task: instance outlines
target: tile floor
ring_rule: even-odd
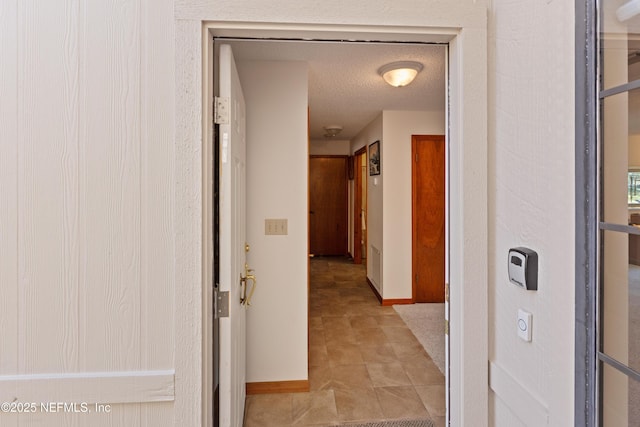
[[[382,307],[366,282],[365,265],[355,265],[346,258],[317,257],[311,259],[309,358],[310,393],[250,395],[246,402],[245,427],[325,426],[384,420],[432,418],[436,426],[445,426],[445,392],[444,377],[392,307]]]

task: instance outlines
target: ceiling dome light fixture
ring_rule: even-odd
[[[343,127],[338,125],[329,125],[323,127],[325,131],[325,135],[324,136],[328,138],[332,138],[335,137],[342,131]]]
[[[382,66],[378,71],[378,72],[389,85],[396,87],[401,87],[410,84],[415,78],[419,72],[423,69],[423,65],[421,63],[412,61],[399,61]]]

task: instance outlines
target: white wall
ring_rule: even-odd
[[[311,140],[310,144],[309,155],[350,155],[350,140],[330,139],[326,139],[324,140]]]
[[[175,346],[175,284],[180,281],[177,258],[190,260],[193,283],[198,284],[200,246],[190,245],[177,255],[176,219],[192,222],[189,207],[179,205],[192,192],[175,190],[181,156],[175,152],[175,34],[173,1],[140,0],[123,3],[82,1],[72,2],[32,2],[5,0],[0,2],[0,204],[0,325],[0,401],[97,402],[113,405],[111,414],[0,414],[2,426],[83,424],[95,426],[120,425],[173,426]],[[199,188],[199,182],[184,180],[185,187]],[[197,365],[200,352],[198,348],[192,357]],[[44,374],[40,379],[29,378],[28,374]]]
[[[68,372],[107,369],[138,370],[177,369],[174,414],[171,403],[117,405],[110,416],[83,416],[81,422],[93,425],[197,425],[201,407],[201,247],[202,19],[225,22],[270,22],[397,26],[398,30],[423,26],[464,28],[454,43],[459,48],[484,41],[472,38],[483,33],[485,1],[462,0],[457,2],[398,0],[391,9],[385,1],[324,2],[317,8],[296,0],[260,4],[253,0],[131,0],[114,5],[94,2],[31,2],[5,0],[0,3],[0,218],[0,325],[3,331],[0,375],[36,372]],[[546,411],[550,426],[573,425],[574,151],[574,97],[573,2],[537,2],[496,0],[489,3],[489,195],[489,247],[478,247],[474,240],[466,240],[460,284],[470,295],[458,305],[463,314],[483,290],[484,277],[468,273],[483,270],[471,258],[489,252],[490,354],[492,365],[491,424],[509,427],[514,419],[535,426]],[[507,283],[505,256],[509,246],[529,245],[540,253],[540,290],[529,294]],[[468,114],[478,92],[472,74],[462,71],[452,99],[469,101],[454,112],[465,120],[453,135],[464,144],[454,151],[462,156],[473,148],[466,141],[479,141],[482,155],[484,135],[471,135],[463,129],[482,129],[486,122]],[[485,417],[464,418],[484,411],[484,399],[467,396],[453,414],[456,424],[485,425]],[[519,306],[534,314],[534,342],[529,344],[516,339],[514,317]],[[461,210],[452,214],[463,225],[462,236],[476,236],[471,227],[485,228],[482,217],[474,226]],[[21,416],[20,423],[62,424],[68,421],[38,414]],[[463,68],[487,50],[464,50],[451,60]],[[470,189],[485,177],[460,171],[460,185]],[[471,375],[473,359],[464,359],[453,377]],[[453,400],[477,389],[478,383],[466,382],[464,389],[452,389]],[[464,325],[478,324],[478,332],[484,331],[482,310],[478,319],[460,315]],[[539,403],[533,412],[520,403],[532,395]],[[468,194],[461,200],[481,203],[485,194]],[[452,322],[452,332],[468,343],[471,339]],[[56,400],[56,385],[42,391],[51,400]],[[17,419],[3,415],[2,425],[17,426]],[[461,164],[470,165],[478,159],[460,157]],[[481,84],[485,69],[475,69]]]
[[[383,111],[382,169],[385,173],[383,215],[383,265],[384,299],[412,299],[412,178],[411,139],[412,135],[445,135],[445,114],[443,105],[441,111],[432,112],[420,111]]]
[[[380,276],[380,280],[376,281],[375,276],[372,270],[373,266],[372,259],[373,255],[372,246],[378,248],[382,255],[383,243],[383,189],[382,185],[384,174],[384,162],[380,175],[367,177],[367,246],[367,276],[376,288],[381,296],[383,291],[382,284],[382,276]],[[363,147],[382,139],[383,131],[382,127],[383,121],[382,113],[358,133],[358,134],[351,142],[351,151],[353,153]],[[353,217],[353,201],[351,201],[349,217]],[[373,180],[377,179],[377,183]]]
[[[352,141],[352,152],[380,139],[381,159],[381,175],[368,177],[368,221],[367,226],[368,250],[367,275],[384,299],[412,299],[412,230],[411,226],[412,214],[411,136],[419,134],[442,135],[445,131],[444,104],[441,112],[413,111],[383,111],[381,115],[363,129]],[[382,257],[381,277],[378,284],[374,278],[371,246],[378,248]],[[350,205],[350,217],[354,208]]]
[[[307,380],[307,366],[308,246],[307,241],[308,183],[307,113],[308,103],[308,64],[301,62],[244,62],[237,63],[247,106],[247,239],[252,248],[248,254],[248,262],[258,278],[258,286],[247,314],[247,382]],[[288,218],[288,236],[265,236],[264,220],[268,218]]]
[[[489,310],[492,426],[512,426],[517,419],[524,425],[573,426],[574,350],[574,227],[574,2],[537,2],[497,0],[493,2],[489,17],[489,201]],[[539,256],[539,290],[527,292],[509,283],[507,275],[507,252],[510,247],[523,245],[536,250]],[[533,313],[533,341],[527,344],[516,336],[516,316],[519,307]]]

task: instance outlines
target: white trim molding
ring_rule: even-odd
[[[523,414],[521,421],[528,420],[535,426],[547,426],[549,422],[549,413],[548,406],[538,397],[524,387],[509,373],[495,363],[490,361],[489,366],[489,386],[499,399],[503,401],[510,408],[514,415],[519,414]]]
[[[466,4],[451,8],[428,26],[392,26],[377,22],[365,25],[297,22],[286,23],[250,22],[213,17],[210,9],[201,15],[194,9],[189,10],[189,19],[199,19],[205,30],[213,36],[232,37],[271,37],[375,40],[382,41],[409,40],[427,42],[450,42],[448,138],[450,154],[450,297],[451,305],[450,322],[451,328],[450,355],[450,426],[488,426],[489,410],[488,363],[488,267],[487,186],[487,19],[486,6]],[[202,89],[200,76],[190,76],[191,82],[181,81],[182,77],[196,71],[194,64],[190,64],[190,73],[184,73],[177,61],[177,88],[188,89],[191,94]],[[179,128],[204,129],[201,115],[191,114],[177,108]],[[183,296],[190,300],[198,300],[208,292],[204,283],[202,289],[189,288],[195,293]],[[193,37],[193,46],[178,46],[178,50],[203,50],[203,43]],[[207,340],[202,336],[181,337],[192,342],[193,349]],[[184,313],[179,306],[175,318],[191,317],[194,313]],[[206,141],[203,135],[193,132],[191,139],[195,141]],[[184,412],[177,399],[176,414]],[[208,388],[207,379],[201,378],[203,390]],[[202,58],[207,57],[207,52],[200,52]],[[187,38],[178,34],[178,40]],[[204,419],[208,411],[203,409]],[[188,398],[197,399],[200,395]]]
[[[173,370],[160,371],[99,372],[89,373],[39,374],[0,376],[0,402],[43,403],[51,402],[102,403],[106,404],[129,403],[147,403],[173,401],[175,396],[174,386],[175,374]]]

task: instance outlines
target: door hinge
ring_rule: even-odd
[[[449,335],[449,320],[446,320],[445,318],[445,335]]]
[[[215,317],[220,318],[229,317],[229,291],[217,291],[215,299]]]
[[[229,98],[223,97],[214,97],[214,124],[229,124],[229,105],[230,101]]]
[[[450,296],[449,283],[445,283],[445,301],[448,303],[450,300]]]

